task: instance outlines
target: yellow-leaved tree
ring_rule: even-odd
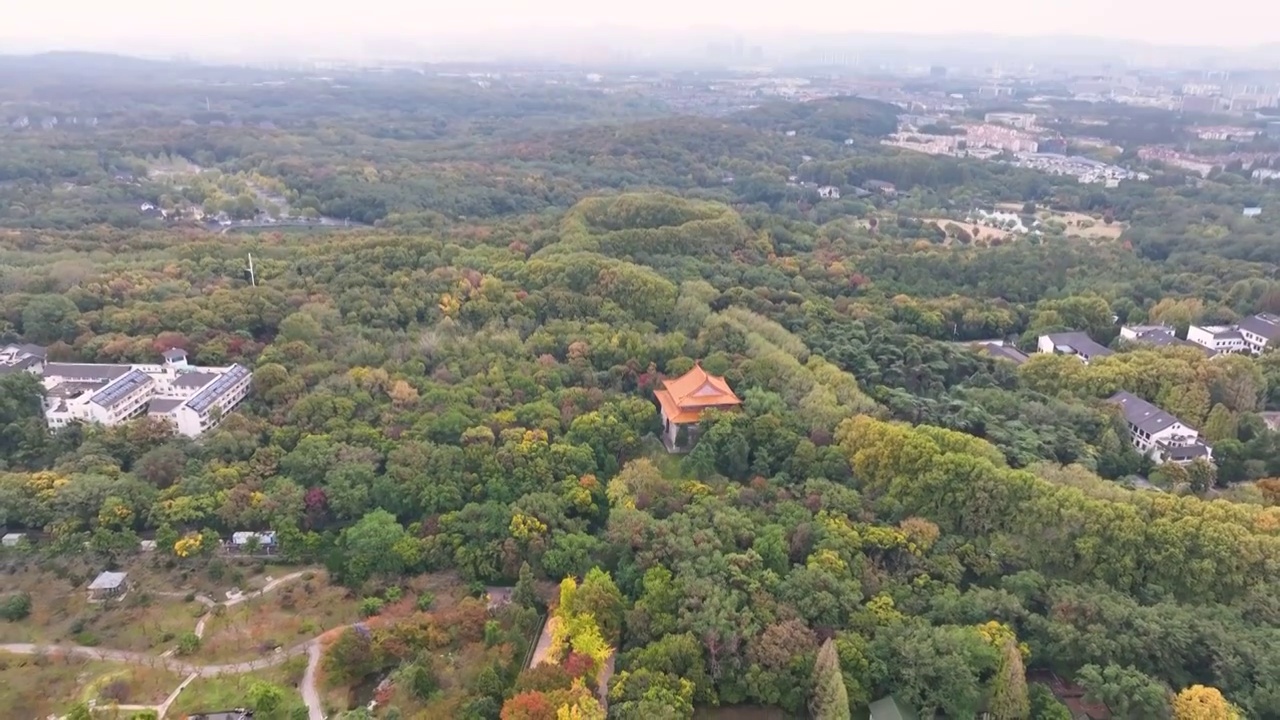
[[[1242,716],[1241,711],[1225,699],[1218,689],[1201,685],[1193,685],[1183,690],[1174,697],[1172,707],[1174,720],[1241,720]]]

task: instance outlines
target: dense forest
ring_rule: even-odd
[[[728,117],[673,117],[657,103],[563,89],[479,88],[412,78],[368,80],[347,94],[291,89],[273,102],[224,89],[221,124],[179,124],[168,100],[126,83],[108,87],[127,122],[43,133],[0,128],[0,342],[45,345],[50,361],[141,363],[180,347],[198,364],[252,367],[252,395],[213,432],[191,441],[146,418],[108,427],[45,428],[37,376],[0,374],[0,527],[39,540],[0,555],[6,572],[87,557],[104,568],[129,563],[146,537],[169,564],[202,567],[218,539],[240,530],[275,530],[286,562],[320,566],[350,588],[382,587],[396,578],[449,571],[476,585],[515,586],[517,604],[556,621],[556,663],[524,672],[513,657],[485,669],[450,710],[455,718],[688,718],[713,707],[766,706],[791,717],[850,718],[887,695],[925,717],[1072,718],[1044,678],[1064,677],[1117,718],[1280,718],[1280,439],[1265,414],[1280,407],[1280,355],[1209,357],[1195,348],[1142,346],[1118,338],[1120,324],[1219,324],[1280,308],[1274,225],[1239,216],[1242,204],[1279,208],[1275,190],[1226,180],[1090,186],[1007,166],[918,156],[877,146],[876,137],[893,129],[893,107],[854,98],[765,106]],[[1171,411],[1214,443],[1214,464],[1156,465],[1130,447],[1123,419],[1107,398],[1124,389]],[[743,402],[739,412],[706,412],[691,453],[666,453],[653,391],[697,365],[726,380]],[[361,226],[223,232],[140,214],[137,204],[254,208],[264,197]],[[964,241],[939,221],[1002,203],[1090,217],[1116,237],[1078,237],[1065,225],[1005,242]],[[330,671],[356,678],[422,660],[423,628],[408,621],[371,635],[348,631],[331,650]],[[1118,352],[1086,365],[1072,356],[1036,355],[1020,366],[981,353],[971,342],[997,339],[1031,352],[1042,333],[1082,330]],[[46,103],[87,78],[10,88]],[[458,637],[511,630],[463,613]],[[816,184],[843,187],[844,199],[820,199]],[[100,112],[81,93],[66,112]],[[606,688],[594,687],[604,662],[617,666]],[[559,585],[558,594],[534,596],[534,581]],[[890,182],[897,193],[852,192]]]

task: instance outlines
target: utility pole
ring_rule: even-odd
[[[248,253],[248,269],[251,280],[252,287],[256,287],[256,277],[253,264],[252,257],[251,253]]]

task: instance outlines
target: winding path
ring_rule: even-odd
[[[182,683],[159,706],[129,706],[134,709],[155,709],[161,719],[182,690],[196,678],[249,673],[278,665],[293,657],[306,653],[308,661],[300,687],[301,695],[308,710],[309,720],[324,720],[323,707],[316,684],[316,670],[322,657],[321,639],[337,628],[326,631],[309,640],[266,657],[237,663],[210,665],[201,665],[174,659],[170,650],[158,655],[129,651],[74,645],[41,645],[29,643],[14,643],[0,644],[0,652],[25,655],[58,653],[87,659],[159,667],[186,676]],[[239,595],[225,602],[224,606],[232,606],[260,596],[304,575],[307,571],[298,571],[270,581],[257,591]],[[203,595],[196,595],[195,599],[208,609],[198,620],[193,633],[202,638],[207,619],[211,616],[215,601]],[[163,595],[178,595],[175,593],[159,593]]]

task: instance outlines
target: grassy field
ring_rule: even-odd
[[[298,688],[305,670],[306,656],[297,656],[279,666],[244,675],[230,675],[196,679],[183,690],[169,710],[167,717],[180,718],[197,713],[230,709],[246,706],[250,688],[257,682],[266,682],[284,689],[286,710],[281,717],[289,717],[290,710],[305,706]]]
[[[1078,237],[1086,239],[1117,239],[1127,227],[1126,223],[1116,222],[1108,225],[1100,218],[1076,212],[1064,212],[1042,209],[1037,210],[1036,217],[1043,222],[1052,219],[1063,223],[1067,226],[1065,231],[1066,237]],[[1000,210],[1020,212],[1022,208],[1022,204],[1012,203],[1003,203],[996,206]]]
[[[114,702],[129,705],[151,705],[161,703],[181,681],[181,677],[164,669],[87,660],[68,656],[22,656],[0,653],[0,705],[4,717],[25,720],[63,713],[74,703],[93,699],[101,706]]]
[[[140,589],[132,590],[120,599],[101,603],[90,603],[83,588],[66,589],[40,578],[24,577],[12,587],[30,592],[32,599],[32,613],[26,620],[0,624],[0,642],[30,642],[44,644],[73,644],[108,647],[114,649],[158,652],[171,647],[178,636],[191,630],[204,608],[197,603],[185,601],[182,597],[163,597]]]
[[[34,561],[6,563],[0,570],[0,586],[7,592],[28,592],[32,599],[31,616],[17,623],[0,623],[0,642],[29,642],[43,644],[76,644],[135,651],[160,653],[175,646],[178,637],[193,630],[206,607],[193,599],[199,593],[221,603],[232,589],[247,592],[263,587],[270,577],[280,577],[299,568],[267,565],[251,561],[202,560],[198,563],[167,565],[142,556],[124,568],[130,588],[121,599],[98,603],[89,602],[86,587],[100,568],[64,561],[38,566]]]
[[[330,584],[326,573],[319,571],[278,587],[267,594],[227,608],[210,618],[206,625],[200,650],[193,660],[208,663],[219,663],[253,658],[269,653],[278,647],[290,648],[334,627],[359,621],[359,598],[345,588]]]

